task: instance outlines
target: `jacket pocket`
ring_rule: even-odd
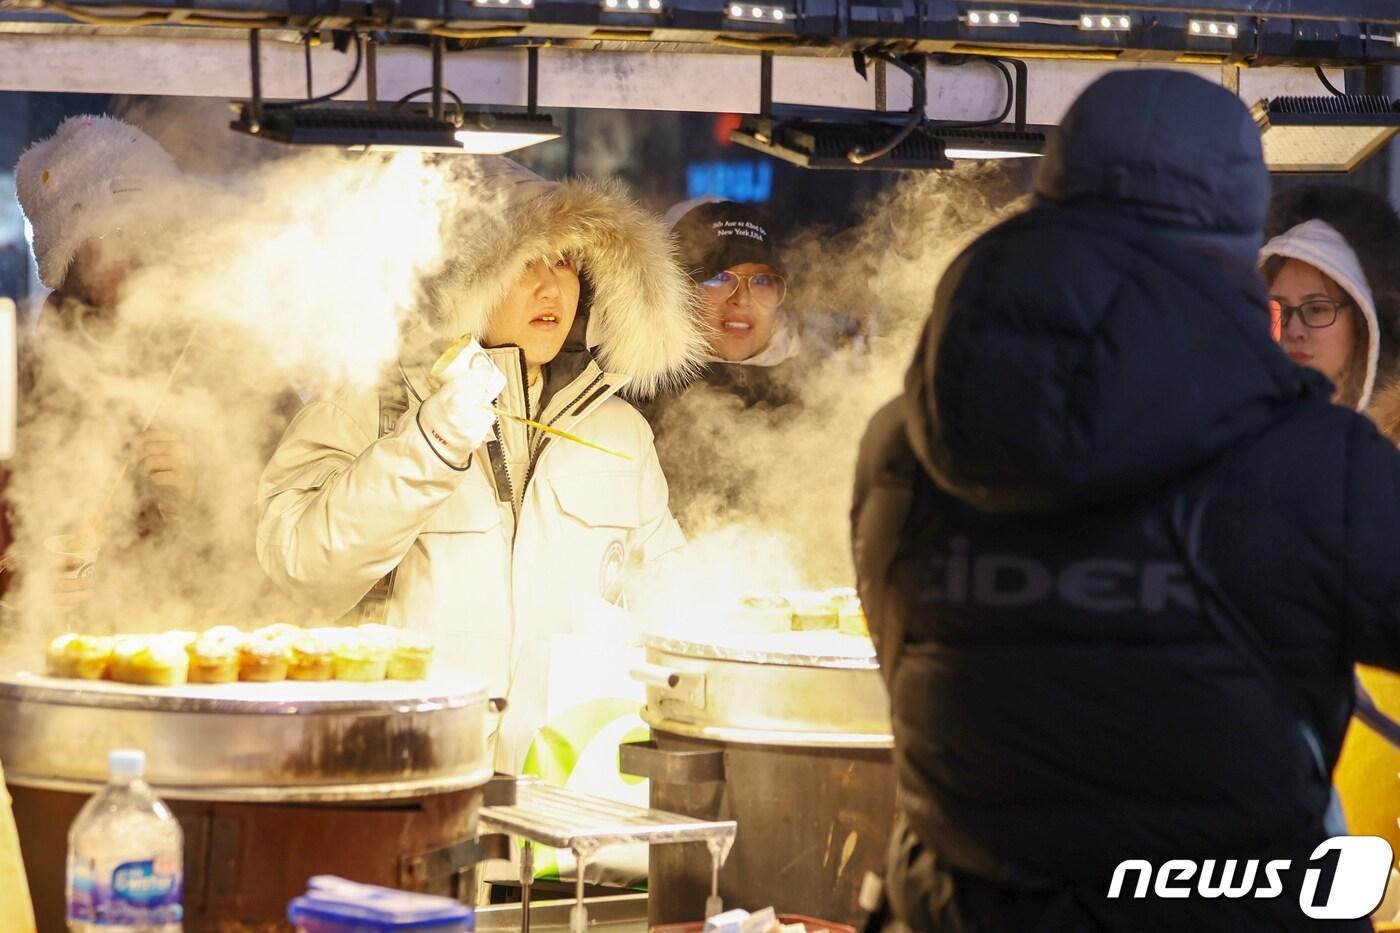
[[[469,480],[435,510],[420,532],[424,534],[441,533],[486,532],[499,526],[502,521],[500,510],[493,494],[481,484]]]
[[[312,492],[320,489],[346,468],[346,464],[336,464],[316,463],[298,470],[282,478],[273,486],[260,493],[260,500],[267,501],[289,492]]]
[[[582,473],[552,476],[549,481],[561,511],[588,526],[634,529],[641,525],[640,507],[638,500],[639,474],[635,471],[617,471],[600,473]]]

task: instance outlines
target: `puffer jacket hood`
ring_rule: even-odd
[[[628,378],[627,393],[642,398],[693,379],[707,348],[692,307],[692,284],[675,260],[673,246],[661,222],[640,208],[618,184],[579,180],[551,183],[503,156],[462,161],[458,171],[460,207],[444,270],[429,283],[429,300],[439,328],[452,337],[484,332],[491,314],[531,260],[565,254],[577,256],[591,300],[580,302],[579,315],[585,322],[587,345],[604,369]]]
[[[1255,267],[1267,205],[1267,182],[1257,132],[1244,106],[1229,93],[1189,74],[1143,71],[1111,74],[1092,85],[1070,110],[1038,184],[1042,203],[988,233],[953,263],[940,284],[925,334],[907,377],[905,401],[909,440],[925,469],[942,489],[987,512],[1050,512],[1108,501],[1150,488],[1199,466],[1264,424],[1283,398],[1331,391],[1325,378],[1293,365],[1271,339],[1265,289]]]
[[[1357,255],[1340,232],[1322,219],[1307,220],[1265,243],[1260,255],[1261,264],[1275,256],[1299,260],[1316,268],[1334,281],[1351,299],[1363,317],[1367,332],[1367,355],[1364,375],[1355,409],[1364,411],[1370,403],[1377,378],[1380,348],[1380,327],[1372,291]]]
[[[1214,243],[1229,245],[1251,260],[1261,243],[1270,187],[1257,125],[1236,96],[1195,76],[1174,71],[1147,70],[1111,73],[1095,82],[1079,97],[1048,144],[1035,189],[1041,199],[1055,204],[1130,213],[1166,232],[1211,239]]]

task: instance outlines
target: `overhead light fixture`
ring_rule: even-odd
[[[990,161],[1008,159],[1039,157],[1043,153],[988,149],[984,150],[952,147],[945,147],[944,152],[947,158],[954,160]]]
[[[378,151],[413,149],[451,153],[502,154],[559,138],[562,134],[548,115],[465,111],[460,125],[454,120],[436,120],[424,113],[354,109],[266,109],[260,122],[254,125],[248,105],[241,105],[239,119],[231,124],[232,129],[274,142],[302,146],[324,145]]]
[[[463,116],[463,124],[456,129],[454,136],[464,152],[475,154],[501,154],[560,138],[561,133],[548,114],[497,113],[468,110]]]
[[[485,8],[496,9],[524,9],[526,10],[534,8],[535,0],[473,0],[473,5],[479,9]]]
[[[993,127],[979,128],[940,127],[936,124],[924,124],[920,132],[941,142],[944,148],[944,157],[955,160],[977,160],[981,161],[1038,157],[1043,155],[1046,138],[1044,131],[1028,129],[1023,130],[999,129]]]
[[[976,27],[997,27],[1001,28],[1016,27],[1020,25],[1020,15],[1017,11],[999,10],[977,10],[967,12],[963,18],[966,25]]]
[[[267,140],[292,145],[321,145],[382,150],[394,150],[411,148],[450,152],[465,151],[456,137],[457,127],[450,121],[434,119],[427,115],[408,112],[337,108],[263,108],[259,117],[255,115],[250,105],[244,104],[239,107],[239,118],[229,125],[232,129]]]
[[[1282,97],[1261,101],[1251,110],[1261,131],[1265,161],[1270,171],[1281,173],[1343,173],[1352,171],[1400,132],[1400,103],[1388,97],[1371,95],[1347,95],[1320,97]]]
[[[499,154],[558,138],[561,134],[549,115],[537,113],[538,49],[528,49],[527,111],[523,113],[468,110],[457,94],[442,85],[444,43],[441,37],[432,38],[432,84],[403,96],[391,109],[380,109],[374,90],[377,85],[376,58],[370,49],[368,76],[369,97],[366,107],[307,106],[329,98],[285,103],[264,103],[262,99],[259,30],[250,30],[252,94],[250,102],[235,106],[239,117],[230,124],[231,129],[271,141],[292,145],[319,145],[368,150],[412,149],[452,153]],[[409,100],[431,93],[432,102],[426,111],[405,108]],[[445,96],[450,96],[455,104],[449,116],[443,105]],[[357,48],[357,65],[351,80],[358,74],[360,61]]]
[[[1227,39],[1233,39],[1238,38],[1239,32],[1238,24],[1232,22],[1191,19],[1188,23],[1188,32],[1192,37]]]
[[[1128,31],[1131,27],[1131,20],[1129,16],[1121,14],[1085,14],[1079,17],[1079,30],[1084,31]]]
[[[784,7],[747,3],[730,3],[726,9],[727,16],[731,19],[753,22],[785,22],[789,15]]]
[[[731,140],[746,147],[805,168],[816,169],[907,171],[951,168],[953,164],[945,155],[942,141],[920,132],[914,132],[885,156],[870,162],[852,162],[848,155],[854,151],[874,151],[882,147],[898,129],[899,125],[877,120],[854,122],[799,119],[779,122],[770,117],[748,116],[731,135]]]

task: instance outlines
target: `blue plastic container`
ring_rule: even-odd
[[[449,898],[408,892],[357,883],[333,876],[318,876],[311,879],[306,894],[293,900],[288,906],[287,917],[303,933],[468,933],[475,930],[474,910]]]

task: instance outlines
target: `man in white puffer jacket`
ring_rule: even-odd
[[[290,426],[260,481],[259,560],[270,575],[299,598],[334,616],[351,610],[388,574],[388,623],[432,635],[438,647],[434,676],[461,676],[510,701],[494,732],[496,769],[517,774],[545,712],[550,639],[571,632],[583,613],[622,600],[623,575],[683,545],[647,423],[617,392],[643,397],[691,373],[705,346],[688,303],[691,290],[660,224],[612,187],[585,182],[550,183],[499,157],[475,162],[476,195],[496,201],[464,218],[448,271],[436,281],[433,320],[408,338],[397,386],[408,407],[400,414],[385,402],[394,392],[339,393],[310,403]],[[626,460],[495,416],[491,407],[532,418],[626,455]],[[434,386],[427,372],[448,342],[468,333],[479,339]]]

